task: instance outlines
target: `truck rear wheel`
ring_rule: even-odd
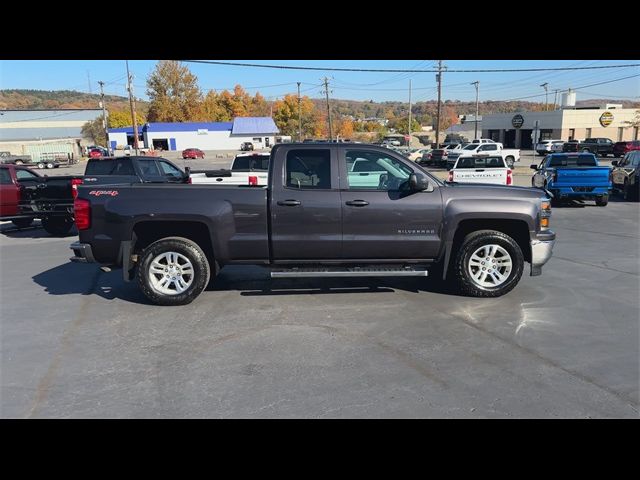
[[[62,236],[67,234],[71,229],[73,225],[73,219],[70,217],[46,217],[41,219],[42,226],[48,234],[55,236]]]
[[[167,237],[153,243],[144,250],[140,264],[137,271],[137,278],[140,289],[149,300],[155,304],[168,306],[189,304],[205,289],[209,282],[211,271],[206,255],[196,243],[188,239],[180,237]]]
[[[455,275],[459,289],[465,295],[476,297],[499,297],[509,292],[518,284],[524,269],[524,257],[520,247],[514,239],[502,232],[491,230],[480,230],[469,234],[465,237],[457,254],[454,267]]]

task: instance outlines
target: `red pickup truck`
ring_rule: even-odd
[[[82,181],[82,177],[68,176],[42,176],[27,167],[5,164],[0,166],[0,221],[10,221],[20,229],[31,225],[34,219],[40,218],[44,229],[52,235],[63,235],[69,232],[73,224],[73,200],[77,191],[77,187]]]

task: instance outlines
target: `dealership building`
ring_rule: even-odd
[[[502,143],[509,148],[531,149],[535,141],[547,139],[570,140],[568,139],[582,140],[586,138],[600,137],[609,138],[613,141],[627,141],[639,139],[638,127],[632,127],[628,122],[632,121],[638,113],[638,109],[624,109],[620,104],[608,104],[600,107],[563,107],[559,110],[513,113],[487,114],[483,115],[482,124],[482,138],[489,138]]]
[[[194,122],[172,123],[147,123],[138,127],[138,141],[140,148],[147,148],[167,150],[183,150],[189,148],[198,148],[202,150],[238,150],[243,142],[251,142],[256,149],[268,147],[274,144],[279,131],[271,117],[237,117],[231,122],[212,122],[208,123]],[[113,150],[134,144],[134,136],[133,127],[124,127],[108,129],[109,145]]]

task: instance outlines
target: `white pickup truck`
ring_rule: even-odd
[[[520,160],[520,149],[505,149],[502,143],[495,142],[493,143],[486,142],[488,143],[471,143],[458,150],[450,151],[447,158],[447,167],[451,168],[460,157],[466,157],[478,154],[500,155],[510,167],[516,162]]]
[[[486,183],[504,185],[513,185],[513,172],[502,156],[495,155],[478,155],[467,157],[462,157],[457,160],[453,168],[449,171],[448,178],[448,182],[469,183]]]
[[[268,168],[270,153],[256,153],[238,154],[234,159],[229,170],[191,170],[189,174],[192,184],[217,184],[240,185],[258,185],[263,186],[267,185],[268,179]]]

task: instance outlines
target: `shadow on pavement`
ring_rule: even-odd
[[[36,220],[31,226],[23,228],[19,228],[11,223],[0,225],[0,232],[6,236],[12,238],[66,238],[79,235],[75,226],[75,224],[66,235],[54,236],[48,233],[43,229],[39,220]]]

